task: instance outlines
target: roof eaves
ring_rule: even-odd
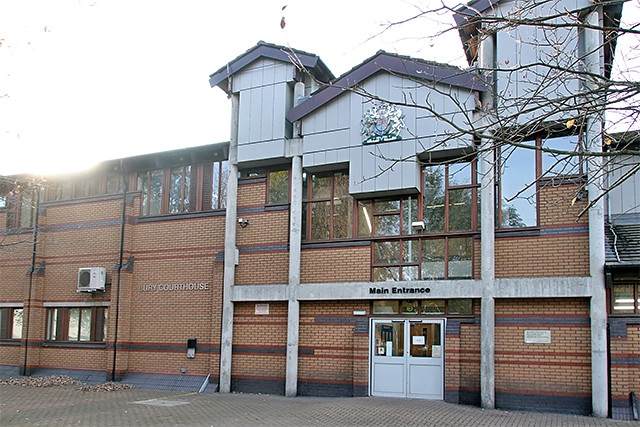
[[[318,90],[306,101],[291,109],[287,115],[289,121],[294,122],[307,115],[338,96],[345,91],[352,88],[377,73],[383,71],[438,83],[466,88],[471,90],[484,91],[489,87],[477,74],[452,66],[389,53],[380,51],[371,57],[341,76],[334,82]]]
[[[238,72],[242,69],[261,57],[263,57],[289,63],[295,63],[301,65],[305,68],[314,72],[320,80],[328,81],[335,77],[321,59],[316,55],[299,50],[289,48],[260,41],[257,45],[240,55],[212,74],[210,75],[209,82],[211,87],[218,86],[226,92],[230,91],[227,84],[229,77]]]

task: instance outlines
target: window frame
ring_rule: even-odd
[[[0,341],[19,341],[23,338],[24,318],[24,307],[20,306],[11,306],[7,307],[0,307]],[[18,317],[15,313],[19,311],[21,314],[19,336],[16,336],[16,318]]]
[[[336,178],[341,177],[346,177],[348,183],[348,171],[344,170],[336,170],[338,171],[320,172],[303,172],[303,179],[302,222],[302,239],[307,242],[315,241],[340,240],[353,239],[355,231],[355,205],[353,196],[349,195],[348,188],[346,194],[336,195]],[[329,236],[325,238],[311,238],[312,234],[313,218],[313,208],[315,204],[329,203]],[[347,203],[351,205],[346,207],[351,213],[347,215],[349,222],[345,231],[349,234],[345,237],[335,237],[336,226],[334,220],[337,205],[336,200],[340,200],[342,204],[342,199],[347,199]],[[330,177],[329,191],[328,195],[314,198],[312,181],[314,177],[323,178]]]
[[[52,343],[58,342],[73,343],[105,343],[107,339],[108,331],[107,327],[109,306],[77,306],[57,307],[46,307],[46,320],[44,341]],[[76,339],[70,339],[71,310],[78,310],[79,317],[77,322]],[[82,339],[83,335],[83,328],[82,318],[84,312],[90,313],[90,321],[88,339]]]

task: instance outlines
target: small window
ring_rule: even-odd
[[[303,239],[310,240],[344,239],[353,237],[353,199],[349,192],[349,175],[341,171],[333,173],[303,174],[303,216],[302,220],[303,230]]]
[[[499,161],[496,198],[497,205],[496,216],[498,228],[517,228],[537,226],[537,200],[536,169],[536,150],[527,148],[504,145],[498,148],[498,157]]]
[[[23,326],[23,315],[24,311],[23,308],[17,308],[7,307],[5,308],[0,308],[0,339],[5,340],[19,340],[22,338]]]
[[[559,176],[574,175],[579,175],[582,173],[581,166],[581,159],[580,155],[581,149],[578,135],[572,136],[552,137],[540,140],[540,145],[542,149],[542,171],[541,176],[544,178],[551,178]]]
[[[269,171],[267,175],[268,179],[268,197],[267,204],[284,204],[289,202],[289,171],[286,169],[283,170]]]
[[[611,289],[611,307],[610,311],[612,315],[640,315],[640,282],[624,281],[620,282],[614,282],[614,283]]]

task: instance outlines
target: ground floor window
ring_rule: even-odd
[[[640,281],[624,281],[622,282],[615,282],[611,289],[611,300],[610,313],[616,315],[636,315],[640,314]]]
[[[55,341],[94,341],[101,342],[106,340],[107,330],[108,308],[104,307],[65,307],[61,308],[47,308],[47,323],[46,340]]]
[[[385,300],[373,301],[373,305],[372,314],[377,315],[404,314],[413,314],[434,315],[438,314],[447,315],[473,315],[473,307],[471,299],[449,299],[413,300]]]
[[[23,322],[23,315],[24,311],[23,308],[13,307],[0,308],[0,339],[7,340],[13,339],[18,340],[22,338]]]

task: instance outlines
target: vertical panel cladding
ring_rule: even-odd
[[[284,386],[286,367],[287,314],[287,302],[269,302],[269,315],[255,315],[255,303],[236,303],[234,309],[233,359],[232,368],[232,391],[253,392],[251,393],[262,392],[284,394]]]
[[[563,412],[585,414],[591,413],[591,376],[589,302],[587,298],[542,299],[496,299],[495,351],[495,385],[497,406],[506,409],[541,410],[549,412]],[[527,330],[550,332],[550,342],[526,343],[523,336]]]
[[[617,187],[610,189],[608,195],[610,202],[611,215],[615,218],[615,215],[633,213],[640,214],[640,174],[636,173]],[[616,182],[626,174],[629,173],[632,167],[640,162],[640,156],[617,156],[611,160],[612,166],[609,175],[609,183],[612,184]]]
[[[569,227],[574,227],[588,224],[588,215],[579,215],[586,206],[588,202],[586,194],[581,192],[582,184],[567,184],[559,185],[551,181],[545,181],[541,187],[539,193],[539,223],[541,227],[548,228],[554,227],[561,228],[562,226]]]
[[[589,251],[588,234],[576,234],[518,237],[497,237],[495,244],[496,278],[521,277],[550,277],[589,276]],[[522,262],[524,253],[527,262]]]
[[[369,281],[371,273],[371,263],[370,252],[371,250],[369,246],[357,246],[359,247],[323,248],[303,249],[301,256],[301,283],[324,283],[347,282]],[[336,264],[336,260],[340,260],[340,264]],[[327,266],[333,266],[336,268],[327,268]]]
[[[533,17],[557,15],[557,17],[548,21],[551,25],[547,27],[537,26],[518,26],[497,32],[497,67],[503,70],[497,74],[498,102],[502,107],[500,114],[508,125],[523,124],[542,116],[547,120],[566,119],[566,109],[580,102],[578,98],[571,98],[580,91],[580,83],[577,73],[582,62],[575,59],[580,57],[580,33],[575,23],[564,11],[573,9],[576,2],[556,1],[542,2],[534,9],[507,3],[497,6],[496,12],[497,16],[517,16],[519,20]],[[527,104],[528,113],[522,113],[522,98],[531,100]],[[556,99],[561,100],[563,107],[558,109]]]
[[[361,310],[368,314],[370,305],[368,301],[356,301],[340,302],[327,301],[323,302],[302,302],[300,309],[299,355],[298,376],[299,394],[318,396],[365,396],[368,382],[368,329],[365,316],[353,316],[354,310]]]
[[[632,391],[639,395],[640,389],[640,319],[636,318],[609,318],[610,332],[610,389],[613,407],[630,407],[630,402],[629,396]]]

